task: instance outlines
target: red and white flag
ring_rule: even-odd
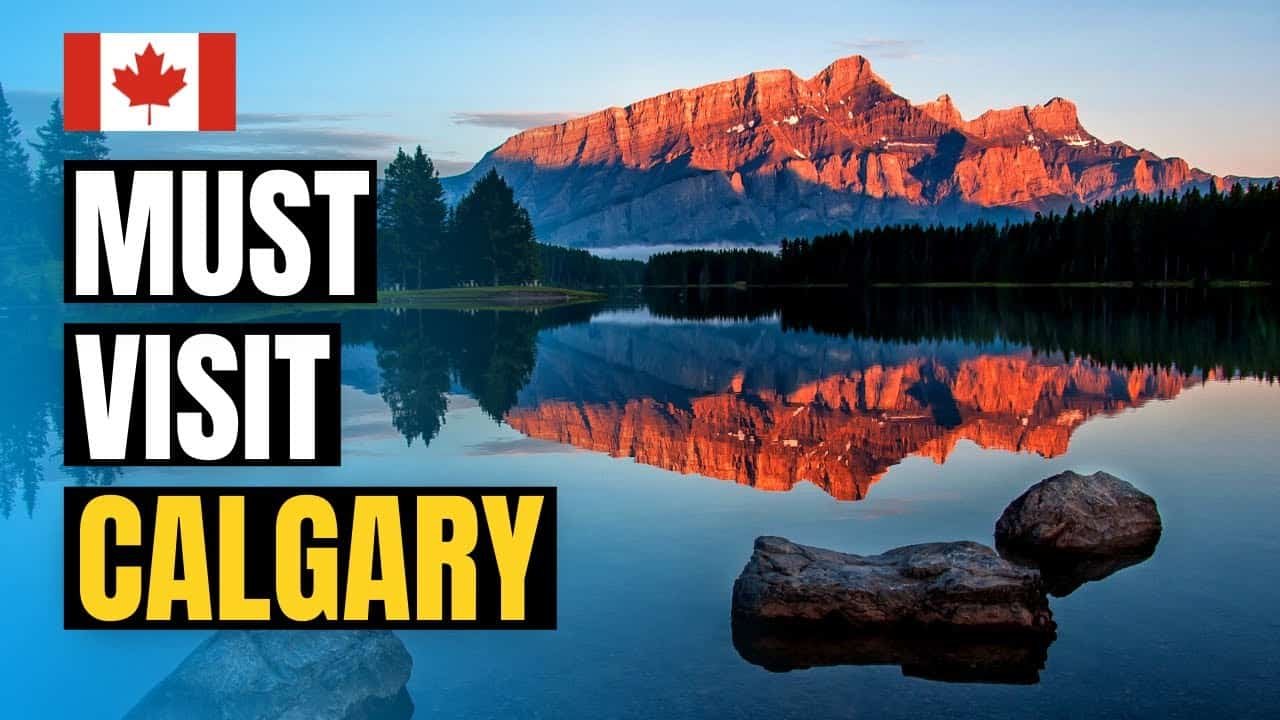
[[[159,33],[147,34],[69,33],[64,35],[64,129],[70,131],[235,131],[236,102],[235,87],[235,35],[231,33]]]

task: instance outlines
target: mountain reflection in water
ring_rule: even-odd
[[[646,295],[648,312],[609,312],[589,323],[552,330],[542,336],[538,365],[505,421],[524,434],[684,473],[696,473],[766,490],[787,490],[807,480],[838,499],[860,500],[887,469],[913,454],[943,462],[961,439],[982,447],[1054,457],[1065,452],[1072,432],[1091,417],[1175,397],[1188,385],[1245,374],[1269,377],[1278,357],[1269,298],[1248,295],[1161,291],[1038,293],[885,291],[866,296],[794,291],[770,294],[724,290]]]
[[[344,383],[381,397],[405,441],[431,443],[446,420],[447,394],[465,391],[487,414],[525,434],[684,473],[695,473],[768,490],[786,490],[808,480],[839,499],[860,499],[888,469],[910,455],[944,461],[962,439],[986,448],[1057,456],[1066,451],[1072,432],[1090,418],[1174,397],[1193,384],[1244,376],[1272,379],[1280,365],[1280,335],[1273,294],[1247,290],[1078,290],[1046,291],[886,289],[856,294],[840,291],[646,291],[641,298],[531,312],[395,310],[302,313],[298,319],[343,323]],[[33,512],[36,484],[60,458],[62,387],[59,326],[69,311],[8,309],[2,330],[7,348],[2,369],[16,381],[0,411],[0,514],[10,515],[20,502]],[[110,484],[122,471],[110,468],[68,468],[75,482]],[[174,309],[213,322],[241,308]]]
[[[968,439],[985,448],[1029,452],[1052,458],[1066,451],[1071,432],[1091,417],[1140,405],[1150,399],[1175,397],[1184,387],[1201,381],[1202,373],[1149,368],[1122,369],[1058,355],[1038,355],[1019,347],[957,343],[892,344],[821,337],[810,333],[787,334],[769,323],[720,328],[687,325],[663,327],[611,323],[605,320],[553,332],[545,339],[538,369],[505,420],[519,432],[680,472],[701,474],[767,490],[787,490],[807,480],[840,500],[860,500],[888,468],[912,454],[943,462],[960,440]],[[641,385],[637,377],[650,379],[653,392],[632,394],[614,391]]]
[[[806,480],[841,500],[860,500],[889,467],[914,454],[943,463],[961,439],[982,447],[1054,457],[1065,452],[1072,432],[1090,418],[1174,397],[1190,385],[1245,374],[1270,377],[1278,357],[1270,298],[1245,293],[1112,291],[1041,293],[884,291],[867,295],[795,291],[770,293],[704,290],[646,294],[647,312],[608,312],[582,324],[552,330],[542,335],[537,367],[505,420],[520,433],[680,472],[701,474],[765,490],[787,490]]]

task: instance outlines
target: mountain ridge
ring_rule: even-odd
[[[1041,210],[1057,210],[1123,195],[1223,186],[1228,180],[1192,167],[1179,157],[1164,158],[1121,142],[1103,142],[1082,127],[1075,103],[1057,96],[1042,104],[990,110],[966,121],[947,94],[918,105],[895,92],[862,55],[837,60],[807,80],[787,69],[757,71],[732,79],[663,94],[518,133],[487,154],[468,173],[444,179],[447,193],[455,200],[482,174],[494,168],[510,182],[543,241],[575,247],[773,243],[784,237],[900,222],[959,223],[975,220],[1016,220]]]

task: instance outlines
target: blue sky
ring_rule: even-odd
[[[398,144],[422,144],[446,173],[460,171],[522,126],[768,68],[788,67],[807,77],[841,55],[863,53],[900,94],[920,102],[947,91],[967,118],[988,108],[1037,103],[1059,94],[1077,101],[1084,126],[1104,140],[1121,139],[1164,155],[1178,155],[1213,173],[1280,175],[1280,90],[1280,3],[1248,0],[1215,7],[1203,2],[1070,3],[846,2],[678,2],[651,0],[621,9],[597,2],[475,2],[450,4],[415,2],[120,2],[63,1],[25,4],[0,29],[0,79],[24,121],[37,122],[61,83],[62,32],[234,31],[238,34],[240,130],[234,137],[115,138],[115,155],[197,155],[205,152],[384,157]]]

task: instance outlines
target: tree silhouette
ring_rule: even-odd
[[[63,161],[76,159],[95,160],[105,159],[109,154],[105,135],[100,132],[65,132],[60,101],[56,99],[51,103],[49,118],[36,132],[38,140],[30,143],[37,152],[39,159],[34,185],[37,205],[45,238],[54,257],[61,258],[63,241],[62,234]]]
[[[1063,214],[1037,214],[1028,221],[1003,225],[981,222],[958,227],[909,225],[886,226],[818,236],[810,239],[783,239],[778,255],[754,250],[686,251],[653,255],[647,264],[645,282],[652,285],[749,284],[826,284],[851,285],[934,283],[1059,283],[1206,284],[1217,281],[1276,282],[1280,277],[1280,253],[1276,250],[1280,228],[1280,186],[1271,183],[1219,193],[1215,186],[1178,195],[1133,196],[1105,201],[1083,209],[1070,208]]]
[[[523,312],[491,312],[465,315],[465,333],[461,333],[456,345],[455,365],[460,383],[474,396],[482,410],[496,421],[502,421],[508,411],[515,405],[519,391],[529,382],[536,362],[536,339],[539,327],[537,314]]]
[[[51,288],[45,287],[47,279],[57,275],[49,263],[52,257],[36,223],[38,216],[32,212],[32,178],[28,155],[21,139],[21,129],[0,85],[0,240],[0,302],[21,303],[36,301],[53,293]]]
[[[444,253],[447,208],[444,199],[444,191],[432,161],[419,145],[412,156],[399,149],[395,158],[385,167],[383,184],[379,193],[379,244],[381,285],[419,288],[446,285],[452,280],[453,271]]]
[[[393,425],[405,438],[409,446],[418,438],[425,444],[431,443],[443,424],[447,408],[446,394],[451,386],[449,347],[438,335],[438,327],[420,312],[409,311],[400,313],[385,313],[386,325],[380,329],[377,351],[377,362],[382,375],[379,393],[391,412]]]
[[[494,170],[489,170],[459,202],[452,215],[449,256],[459,259],[460,279],[465,282],[496,285],[529,283],[538,278],[538,253],[532,224],[526,211],[515,201],[512,189]]]
[[[25,213],[24,209],[29,201],[32,181],[28,156],[21,142],[21,129],[4,94],[3,86],[0,84],[0,231],[6,237],[12,237],[11,233]]]

